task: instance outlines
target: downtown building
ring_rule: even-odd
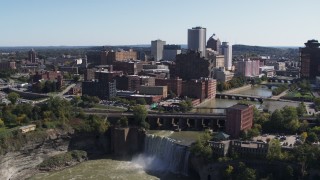
[[[35,53],[34,49],[30,49],[32,50],[28,51],[28,61],[32,63],[36,63],[36,51]]]
[[[214,76],[214,64],[212,60],[207,58],[201,57],[201,52],[190,51],[185,54],[181,54],[177,55],[175,63],[175,65],[172,65],[168,68],[170,68],[170,77],[173,78],[178,77],[183,79],[181,80],[187,80],[205,78],[213,78]]]
[[[181,96],[185,96],[197,99],[199,99],[201,103],[202,102],[206,99],[211,99],[215,98],[216,94],[216,81],[215,79],[207,78],[198,78],[200,79],[195,79],[187,81],[183,81],[182,84],[182,92]]]
[[[203,57],[207,56],[206,55],[206,28],[200,27],[193,27],[192,29],[188,29],[188,49],[193,51],[200,52],[200,56]]]
[[[122,73],[123,72],[118,72],[100,71],[96,71],[95,74],[95,79],[91,81],[86,81],[82,82],[82,93],[83,95],[96,96],[100,98],[101,99],[109,99],[116,96],[117,91],[116,90],[116,80],[114,79],[116,76],[120,76]]]
[[[163,58],[163,54],[164,46],[166,43],[166,41],[163,41],[159,39],[157,40],[151,41],[151,54],[156,62],[157,61],[164,59]]]
[[[320,43],[316,40],[310,40],[304,45],[307,47],[301,48],[300,49],[300,59],[301,63],[300,76],[302,78],[312,79],[312,80],[316,79],[317,76],[320,76],[320,47],[319,49]]]
[[[111,65],[115,62],[121,61],[136,60],[137,60],[138,54],[137,52],[130,49],[127,51],[120,49],[122,50],[115,51],[111,50],[111,51],[102,50],[100,53],[100,61],[99,65]]]
[[[224,65],[226,69],[227,70],[231,70],[232,68],[232,45],[228,45],[230,44],[227,42],[222,42],[222,45],[220,47],[220,51],[223,56],[224,54]]]
[[[220,50],[221,44],[221,40],[220,42],[219,37],[218,39],[214,33],[208,40],[207,42],[207,46],[206,47],[211,49],[217,52],[221,51]]]
[[[236,65],[236,72],[239,76],[240,75],[247,77],[255,77],[259,76],[260,72],[260,61],[258,60],[248,60],[244,61],[238,61]]]
[[[175,61],[177,55],[180,54],[181,54],[181,46],[179,45],[164,45],[163,54],[163,55],[162,59],[166,61]]]

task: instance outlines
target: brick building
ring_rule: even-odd
[[[139,90],[139,94],[146,95],[160,95],[164,98],[168,97],[167,96],[167,86],[140,86]]]
[[[116,96],[116,80],[115,80],[117,76],[122,76],[122,72],[120,71],[112,71],[104,70],[102,71],[96,71],[94,76],[94,81],[84,81],[82,84],[82,94],[85,95],[85,94],[91,96],[97,96],[101,99],[109,99]]]
[[[34,74],[36,75],[33,75],[33,82],[36,82],[42,79],[45,80],[57,80],[59,76],[62,77],[62,75],[60,71],[38,71]]]
[[[12,61],[1,61],[0,64],[0,70],[3,70],[16,69],[16,63]]]
[[[135,75],[139,74],[142,70],[143,68],[143,64],[144,66],[145,62],[141,62],[125,61],[116,61],[113,63],[114,69],[114,70],[121,71],[122,71],[126,74],[131,75]]]
[[[130,49],[127,51],[122,50],[116,51],[108,51],[102,50],[100,56],[101,57],[100,61],[100,65],[111,65],[115,62],[118,61],[133,60],[137,60],[138,55],[137,52],[136,52],[131,49]]]
[[[182,79],[181,79],[177,77],[178,78],[172,79],[155,79],[155,85],[158,86],[167,86],[168,88],[168,92],[172,92],[178,96],[178,98],[181,94],[182,90]]]
[[[251,129],[251,128],[253,124],[253,105],[240,104],[236,104],[236,105],[230,107],[226,109],[226,121],[225,125],[226,129],[226,133],[230,135],[230,136],[234,138],[238,138],[240,134],[241,131],[245,131],[246,130]]]
[[[181,95],[184,96],[186,96],[192,98],[200,99],[201,103],[204,99],[210,99],[215,98],[216,92],[216,81],[215,79],[207,78],[200,78],[202,79],[186,81],[182,82],[182,91]]]
[[[316,40],[310,40],[304,45],[307,47],[301,48],[300,49],[300,57],[301,65],[300,74],[301,78],[305,78],[314,79],[317,77],[315,76],[320,76],[320,47],[319,49],[320,43]]]
[[[138,75],[126,75],[128,76],[122,75],[124,76],[118,76],[116,77],[117,85],[117,89],[119,90],[123,90],[127,91],[127,90],[131,91],[135,91],[139,90],[140,85],[140,79]]]

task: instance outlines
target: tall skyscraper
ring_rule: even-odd
[[[232,68],[232,45],[229,45],[228,42],[222,42],[222,44],[220,48],[221,50],[221,54],[224,55],[225,61],[225,67],[227,70],[231,70]]]
[[[316,40],[308,40],[307,44],[306,42],[305,45],[307,47],[301,48],[300,49],[300,59],[301,63],[300,74],[301,78],[305,78],[314,79],[317,77],[315,76],[320,76],[320,47],[319,49],[320,43]]]
[[[219,38],[216,37],[214,33],[208,40],[207,43],[207,48],[210,48],[215,51],[219,52],[221,44],[221,40],[220,42]]]
[[[200,53],[201,57],[205,57],[206,55],[206,28],[198,27],[193,27],[192,29],[188,29],[188,49],[201,52]]]
[[[28,60],[33,63],[37,62],[36,61],[35,58],[36,60],[36,51],[35,53],[34,49],[31,49],[28,53]]]
[[[163,48],[166,43],[167,42],[158,39],[158,40],[151,41],[151,54],[154,58],[155,61],[158,61],[162,59],[163,55]]]

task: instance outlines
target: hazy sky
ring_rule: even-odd
[[[201,0],[0,0],[0,46],[21,46],[74,45],[119,45],[150,44],[150,40],[161,39],[171,44],[187,44],[187,29],[196,26],[201,26],[207,28],[207,39],[214,33],[223,41],[228,41],[233,44],[240,44],[270,46],[301,46],[309,39],[315,39],[320,40],[320,0]]]

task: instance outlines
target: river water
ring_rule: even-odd
[[[235,94],[250,95],[255,96],[268,97],[272,96],[272,90],[267,87],[263,85],[258,85],[256,86],[250,87],[236,91],[231,92],[230,94]],[[272,112],[277,109],[281,109],[285,106],[290,106],[297,107],[299,103],[295,102],[287,102],[277,101],[263,100],[265,101],[261,104],[260,102],[254,101],[251,103],[255,104],[258,109],[267,109],[271,112]],[[198,106],[201,107],[222,108],[226,108],[236,104],[240,101],[237,100],[227,99],[211,99]],[[207,112],[207,113],[211,112],[210,110],[202,109],[201,108],[200,112]],[[220,110],[215,110],[218,111]]]

